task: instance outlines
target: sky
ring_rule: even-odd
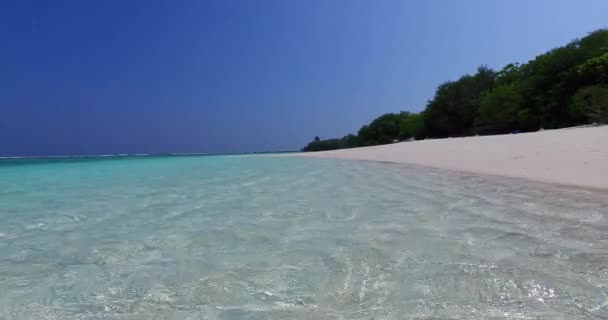
[[[299,149],[314,137],[329,138],[356,132],[362,125],[385,112],[421,111],[439,83],[458,78],[484,64],[497,69],[511,62],[525,62],[548,50],[600,28],[608,27],[608,1],[604,0],[461,0],[400,1],[384,0],[239,0],[53,1],[3,0],[0,4],[0,156],[84,155],[89,154],[199,152],[222,153],[291,150]]]

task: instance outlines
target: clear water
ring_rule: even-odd
[[[202,157],[131,158],[99,160],[21,160],[0,162],[0,319],[604,319],[608,318],[608,196],[607,192],[565,188],[508,179],[470,175],[380,163],[275,157],[208,156]]]

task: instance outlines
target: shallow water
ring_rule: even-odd
[[[608,192],[592,191],[493,177],[487,177],[381,163],[277,157],[207,156],[203,157],[156,157],[95,160],[13,160],[0,163],[0,319],[608,319]]]

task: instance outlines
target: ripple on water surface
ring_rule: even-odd
[[[608,194],[604,191],[583,190],[508,179],[378,163],[314,159],[228,156],[148,158],[94,161],[52,161],[23,165],[16,161],[0,165],[0,319],[540,319],[607,319],[608,310]]]

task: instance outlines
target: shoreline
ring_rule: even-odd
[[[283,156],[329,158],[376,161],[403,164],[409,164],[460,172],[473,173],[523,179],[554,184],[604,190],[608,190],[608,125],[566,128],[527,133],[411,141],[384,145],[327,151],[288,154]]]

